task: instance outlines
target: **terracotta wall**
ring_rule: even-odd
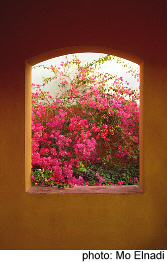
[[[167,151],[167,85],[166,21],[165,0],[140,0],[126,1],[120,0],[78,1],[74,0],[54,1],[35,0],[31,1],[17,1],[1,0],[1,36],[0,51],[1,63],[0,78],[1,82],[0,103],[0,229],[0,249],[7,249],[142,249],[167,249],[167,230],[166,226],[167,212],[167,163],[166,159]],[[143,62],[142,72],[141,119],[140,125],[141,137],[141,171],[143,175],[144,193],[128,195],[110,194],[31,194],[25,192],[25,176],[29,171],[29,133],[28,107],[30,107],[29,100],[30,92],[27,88],[25,93],[25,61],[48,51],[69,47],[69,50],[78,50],[79,46],[85,47],[86,52],[87,46],[110,49],[116,54],[124,54],[125,58],[136,57]],[[27,65],[28,76],[26,80],[26,86],[30,80],[31,67]],[[48,58],[48,53],[42,56]],[[39,62],[39,57],[33,60]],[[30,186],[28,181],[26,187]]]

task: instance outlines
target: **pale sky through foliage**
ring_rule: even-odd
[[[128,70],[128,68],[123,66],[122,64],[119,64],[114,61],[105,61],[104,64],[101,64],[101,68],[99,71],[99,73],[105,72],[103,73],[117,74],[119,77],[122,76],[125,83],[126,80],[129,84],[129,88],[138,90],[140,84],[130,73],[126,73]],[[101,54],[99,53],[92,53],[88,52],[90,53],[81,53],[71,54],[67,55],[68,61],[72,60],[74,54],[75,55],[76,55],[83,64],[84,66],[87,62],[91,62],[99,58]],[[32,69],[32,83],[37,84],[42,84],[42,76],[47,77],[54,76],[54,74],[45,69],[41,68],[35,68],[37,69]],[[40,65],[51,66],[51,65],[59,67],[61,62],[64,61],[66,56],[58,56],[60,57],[53,58],[42,62],[36,65]],[[59,80],[56,80],[56,79],[51,82],[47,83],[45,87],[45,91],[49,91],[52,96],[54,95],[53,91],[53,87],[55,91],[55,86],[59,85]],[[123,59],[124,61],[130,65],[134,69],[139,71],[140,67],[138,64],[131,62],[127,60]]]

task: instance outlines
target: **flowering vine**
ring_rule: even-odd
[[[106,73],[99,73],[100,64],[106,61],[114,60],[121,64],[121,59],[114,56],[106,55],[90,63],[83,65],[79,59],[74,55],[71,61],[66,58],[65,62],[61,62],[60,66],[41,67],[51,71],[55,76],[43,79],[42,85],[32,85],[33,90],[32,95],[32,172],[31,177],[33,185],[50,186],[57,186],[59,187],[79,185],[111,185],[116,184],[120,185],[135,184],[139,184],[139,107],[138,102],[140,93],[129,88],[129,83],[123,81],[123,77]],[[54,98],[47,92],[42,89],[47,83],[58,77],[61,81],[59,87],[60,91]],[[133,74],[135,78],[139,79],[139,73],[134,70],[123,62],[123,66],[129,67],[127,73]],[[69,69],[74,66],[73,74]]]

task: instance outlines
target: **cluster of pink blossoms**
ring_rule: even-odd
[[[73,168],[76,168],[80,166],[80,161],[90,161],[96,154],[96,140],[92,137],[92,133],[88,131],[89,124],[87,119],[79,120],[80,119],[71,118],[68,130],[70,132],[66,133],[63,129],[63,127],[67,118],[67,113],[61,109],[57,109],[54,103],[52,103],[52,110],[50,105],[45,107],[40,104],[36,104],[33,99],[32,116],[32,169],[34,170],[38,168],[46,170],[52,170],[52,174],[51,179],[60,183],[65,183],[72,184],[83,185],[84,182],[82,177],[76,178],[73,175]],[[48,117],[50,111],[55,112],[56,115],[52,118]],[[34,98],[37,94],[32,94]]]

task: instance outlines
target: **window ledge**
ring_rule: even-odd
[[[82,193],[91,194],[99,194],[103,193],[108,194],[142,194],[143,192],[143,191],[139,185],[123,185],[119,186],[115,185],[116,186],[75,186],[71,188],[66,188],[62,189],[55,187],[49,187],[33,186],[26,192],[29,193],[35,193],[54,194],[84,194]]]

